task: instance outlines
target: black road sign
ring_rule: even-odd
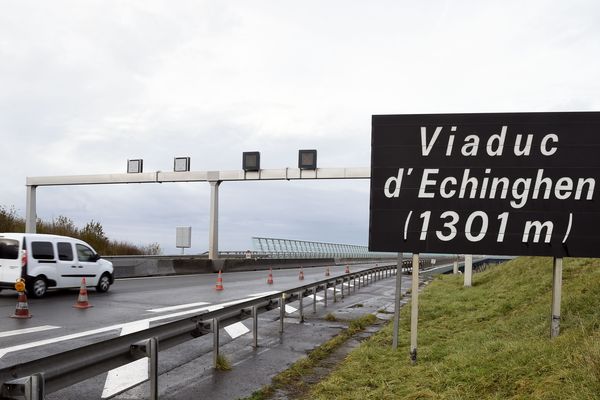
[[[552,113],[436,114],[424,115],[382,115],[372,117],[372,146],[369,250],[375,251],[517,255],[600,257],[600,209],[597,198],[600,175],[600,112],[558,112]]]

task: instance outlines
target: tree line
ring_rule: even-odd
[[[53,234],[78,238],[88,243],[101,255],[160,255],[162,251],[158,243],[153,243],[143,246],[139,246],[128,242],[111,240],[106,235],[100,222],[92,220],[81,228],[77,227],[70,218],[63,216],[59,216],[49,221],[44,221],[38,218],[36,222],[36,233]],[[14,207],[8,208],[0,205],[0,232],[25,232],[25,219],[19,216]]]

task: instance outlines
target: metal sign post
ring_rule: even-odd
[[[398,253],[396,276],[395,300],[394,315],[393,338],[392,348],[395,350],[398,346],[399,324],[400,315],[401,291],[402,270],[403,258],[403,253]]]
[[[551,338],[554,338],[558,336],[560,331],[561,308],[562,276],[563,258],[554,258],[553,263],[553,276],[552,299],[551,324]]]
[[[453,273],[454,275],[458,274],[458,256],[457,256],[453,263]]]
[[[467,255],[467,253],[464,257],[464,287],[471,287],[472,285],[473,260],[473,256],[471,255]]]
[[[418,316],[418,306],[419,284],[419,254],[413,254],[412,269],[412,277],[411,300],[411,339],[410,358],[412,363],[415,364],[417,360],[417,356]]]

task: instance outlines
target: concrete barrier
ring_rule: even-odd
[[[116,278],[175,275],[208,273],[215,273],[220,270],[224,272],[235,272],[274,269],[295,269],[301,266],[306,268],[329,265],[338,265],[342,266],[347,264],[373,262],[387,262],[391,261],[382,259],[372,260],[363,259],[357,260],[336,260],[332,258],[314,259],[245,259],[235,258],[212,260],[206,258],[190,256],[108,256],[103,257],[113,263]]]

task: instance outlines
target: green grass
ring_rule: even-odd
[[[313,388],[306,398],[315,399],[592,399],[600,399],[600,259],[564,259],[561,334],[557,339],[549,340],[552,275],[552,259],[535,257],[517,259],[475,275],[473,288],[462,287],[462,276],[441,276],[429,285],[420,296],[418,363],[412,367],[409,360],[409,323],[410,307],[405,307],[401,314],[400,348],[396,352],[391,349],[391,324],[354,351],[334,373]]]
[[[215,369],[221,371],[229,371],[232,369],[231,365],[229,361],[224,355],[220,354],[218,354],[216,362]]]
[[[274,377],[271,384],[252,394],[247,400],[261,400],[270,398],[277,389],[284,388],[299,395],[308,390],[307,385],[302,378],[313,370],[317,365],[351,337],[357,333],[362,331],[368,326],[376,322],[377,318],[373,314],[368,314],[350,322],[349,326],[327,342],[313,350],[305,357],[294,363],[291,367]]]

